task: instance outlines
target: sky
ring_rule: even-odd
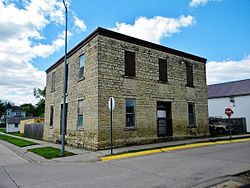
[[[93,0],[89,1],[83,0],[66,0],[69,12],[68,33],[68,49],[71,49],[98,27],[102,27],[169,47],[206,58],[207,84],[212,84],[245,79],[250,79],[250,0],[244,0],[153,0],[108,0],[104,1],[98,0]],[[7,100],[18,105],[25,103],[31,103],[35,104],[37,101],[33,95],[33,87],[43,88],[46,84],[46,70],[61,57],[64,55],[64,43],[65,25],[64,14],[65,9],[61,0],[0,0],[0,100]]]

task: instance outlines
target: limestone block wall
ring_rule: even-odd
[[[67,133],[65,137],[67,144],[79,147],[94,149],[98,148],[98,84],[98,76],[97,51],[98,47],[97,38],[94,38],[89,41],[68,58],[68,85],[66,102],[68,103],[67,122]],[[44,139],[54,142],[60,142],[61,140],[60,128],[61,116],[61,105],[63,102],[63,66],[64,66],[63,61],[47,74],[45,114],[45,118]],[[78,112],[78,100],[83,100],[83,108],[84,124],[82,128],[77,128]],[[79,80],[79,56],[83,54],[86,58],[84,70],[84,79]],[[52,72],[56,72],[56,80],[55,91],[51,91]],[[50,118],[50,110],[52,104],[54,108],[53,128],[49,126]]]
[[[114,96],[116,103],[116,107],[113,114],[113,133],[115,145],[119,146],[134,143],[147,143],[152,142],[158,139],[157,132],[157,117],[156,113],[157,105],[157,101],[170,101],[172,104],[173,137],[184,137],[196,135],[199,136],[208,134],[207,92],[206,89],[205,64],[181,57],[141,46],[102,36],[99,36],[98,55],[98,89],[99,94],[98,98],[99,104],[99,140],[100,148],[104,148],[108,146],[109,140],[109,112],[107,106],[109,97]],[[136,100],[136,123],[135,128],[129,129],[125,127],[125,98],[132,98]],[[129,78],[125,77],[125,65],[124,56],[125,50],[131,51],[135,52],[136,70],[136,78]],[[168,65],[168,83],[159,83],[159,70],[158,59],[161,58],[167,59]],[[188,128],[188,102],[194,103],[196,112],[196,123],[197,127],[192,129]],[[194,79],[194,88],[186,87],[186,66],[185,62],[189,62],[193,65]]]

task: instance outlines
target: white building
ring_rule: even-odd
[[[208,86],[208,106],[209,116],[220,116],[223,118],[227,118],[227,115],[225,113],[225,108],[230,107],[234,112],[232,116],[230,117],[235,118],[245,118],[246,120],[246,124],[247,132],[250,132],[250,79],[245,80],[237,81],[232,82],[216,84]]]

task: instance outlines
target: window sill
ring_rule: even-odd
[[[76,130],[79,131],[84,131],[84,128],[82,127],[77,127]]]
[[[55,92],[55,88],[54,90],[51,90],[51,93]]]
[[[186,87],[194,88],[194,85],[186,85]]]
[[[189,129],[196,128],[198,127],[196,126],[188,126]]]
[[[123,75],[123,78],[132,79],[136,79],[136,76],[131,76]]]
[[[78,78],[78,82],[85,80],[85,77],[81,77],[83,78]]]
[[[53,129],[53,126],[49,126],[49,129]]]
[[[134,131],[138,129],[135,127],[126,127],[125,126],[124,131]]]
[[[166,84],[170,83],[168,81],[158,80],[158,83]]]

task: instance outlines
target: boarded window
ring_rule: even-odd
[[[159,59],[159,80],[162,81],[167,81],[167,60],[165,59]]]
[[[188,103],[188,108],[189,122],[189,127],[196,127],[195,116],[195,105],[192,103]]]
[[[50,127],[53,127],[53,123],[54,113],[54,107],[53,104],[50,108],[50,124],[49,122]]]
[[[126,127],[135,127],[135,100],[133,99],[126,99]]]
[[[126,51],[125,52],[125,76],[135,77],[136,73],[135,72],[135,54],[134,52]]]
[[[84,120],[83,113],[83,100],[79,100],[78,103],[78,120],[77,127],[79,128],[83,127]]]
[[[51,82],[51,92],[55,91],[55,86],[56,76],[56,72],[54,72],[52,73]]]
[[[187,63],[186,66],[187,81],[187,86],[190,87],[194,87],[193,82],[193,66]]]
[[[82,54],[79,58],[79,79],[83,79],[84,78],[84,74],[85,60],[85,56],[83,55]]]

